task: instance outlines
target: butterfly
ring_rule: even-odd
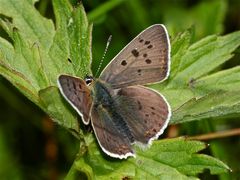
[[[105,68],[97,79],[90,77],[85,78],[85,80],[68,75],[60,75],[58,79],[58,86],[62,95],[78,113],[82,117],[83,123],[87,125],[91,122],[95,134],[98,142],[102,150],[111,157],[123,159],[131,156],[136,157],[133,147],[134,144],[141,144],[149,146],[153,140],[159,137],[167,126],[171,115],[171,109],[165,97],[158,92],[143,86],[144,85],[163,81],[169,76],[170,66],[170,44],[168,34],[164,25],[156,24],[149,27],[143,31],[137,36],[117,54]]]

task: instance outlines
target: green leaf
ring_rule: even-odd
[[[45,18],[40,15],[38,11],[34,8],[34,2],[36,1],[31,1],[23,0],[25,1],[7,0],[0,0],[0,12],[6,16],[11,17],[13,20],[14,27],[16,27],[21,33],[21,34],[25,40],[26,39],[33,44],[34,42],[37,43],[41,44],[42,47],[43,45],[43,49],[49,49],[54,35],[54,25],[52,21]]]
[[[69,130],[73,130],[71,131],[76,134],[79,132],[79,128],[78,119],[77,121],[78,114],[74,111],[72,109],[64,100],[59,91],[57,87],[53,86],[52,86],[45,89],[39,91],[39,96],[41,101],[43,105],[44,110],[49,114],[53,121],[57,122],[60,126],[61,125]]]
[[[92,61],[91,53],[90,48],[91,50],[91,41],[92,25],[88,25],[87,18],[87,17],[82,6],[78,7],[80,8],[74,10],[72,13],[72,19],[69,20],[68,31],[68,35],[70,40],[71,38],[70,45],[70,59],[71,59],[74,66],[75,75],[82,77],[83,77],[90,74],[91,61]]]
[[[233,56],[232,53],[240,44],[239,40],[240,36],[240,31],[225,35],[226,36],[219,37],[215,35],[209,36],[193,44],[189,47],[185,53],[179,60],[179,65],[177,68],[177,73],[176,77],[171,75],[172,82],[168,86],[170,87],[178,86],[180,84],[186,84],[192,79],[196,79],[205,75],[212,71],[228,60]]]
[[[181,61],[180,61],[182,57],[186,52],[190,45],[192,37],[192,33],[193,29],[192,28],[187,30],[182,33],[180,33],[172,40],[171,45],[171,77],[174,77],[176,75],[178,67],[180,66]]]
[[[154,142],[150,149],[143,150],[139,148],[136,149],[137,158],[130,158],[126,160],[120,160],[114,159],[107,157],[99,156],[99,148],[96,144],[92,137],[88,137],[88,148],[89,146],[88,156],[83,159],[78,159],[74,164],[71,170],[72,174],[76,169],[86,174],[86,176],[91,177],[90,174],[94,174],[94,179],[121,179],[125,178],[144,179],[198,179],[193,177],[202,172],[206,169],[209,169],[211,174],[216,174],[223,173],[229,171],[229,168],[222,162],[216,159],[206,155],[196,153],[206,148],[205,144],[198,141],[188,141],[183,138],[169,139]],[[87,165],[88,169],[82,169]]]
[[[2,62],[0,60],[0,69],[1,75],[2,75],[8,80],[21,91],[24,95],[35,103],[38,104],[38,97],[37,93],[34,88],[29,81],[25,80],[28,79],[22,74],[12,69],[8,66]]]
[[[215,90],[221,90],[230,91],[234,90],[235,91],[239,91],[240,87],[240,66],[235,67],[230,69],[220,71],[210,75],[199,78],[197,82],[194,85],[194,87],[201,89],[204,91]]]
[[[236,116],[240,114],[240,96],[239,91],[230,91],[226,92],[222,91],[218,91],[206,95],[200,98],[194,98],[190,100],[184,104],[178,109],[175,110],[173,116],[171,120],[171,123],[181,123],[189,121],[205,119],[210,118],[222,117],[231,116]]]
[[[56,31],[52,21],[41,16],[34,6],[34,1],[30,1],[0,0],[0,13],[13,20],[0,19],[0,24],[10,37],[13,42],[10,42],[0,37],[0,74],[13,83],[23,94],[40,107],[54,119],[58,123],[68,129],[79,130],[76,118],[71,108],[63,108],[62,97],[58,93],[57,89],[52,90],[52,86],[56,86],[58,76],[63,73],[81,77],[91,74],[90,68],[91,60],[91,39],[92,25],[89,25],[87,19],[83,6],[80,4],[74,9],[67,0],[53,0],[53,6],[56,17]],[[57,93],[51,97],[50,93]],[[57,108],[58,102],[60,107]]]

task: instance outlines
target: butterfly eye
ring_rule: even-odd
[[[86,76],[84,80],[85,80],[85,81],[88,86],[92,83],[93,79],[93,77],[91,76]]]

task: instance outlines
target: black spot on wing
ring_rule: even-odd
[[[151,64],[152,61],[150,59],[146,59],[145,61],[147,64]]]
[[[150,45],[148,46],[146,47],[150,49],[154,46]]]
[[[141,75],[141,71],[143,70],[139,69],[137,71],[138,75]]]
[[[138,105],[138,109],[141,110],[142,110],[142,106],[140,101],[137,101]]]
[[[150,44],[150,41],[145,41],[145,45],[146,45]]]
[[[77,84],[73,83],[73,88],[76,92],[76,85]]]
[[[126,66],[127,65],[127,61],[125,60],[124,59],[121,63],[122,66]]]
[[[139,53],[137,49],[134,49],[131,51],[134,57],[138,57],[139,55]]]

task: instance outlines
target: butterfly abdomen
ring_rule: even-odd
[[[99,81],[96,81],[94,85],[94,90],[93,95],[95,96],[94,100],[94,104],[93,108],[96,108],[98,112],[104,116],[105,116],[105,119],[111,120],[113,124],[114,124],[116,128],[123,136],[127,137],[132,143],[134,140],[133,136],[127,125],[127,124],[123,118],[118,112],[118,108],[119,108],[115,100],[112,96],[110,92],[111,91],[110,87],[108,87],[103,83]]]

